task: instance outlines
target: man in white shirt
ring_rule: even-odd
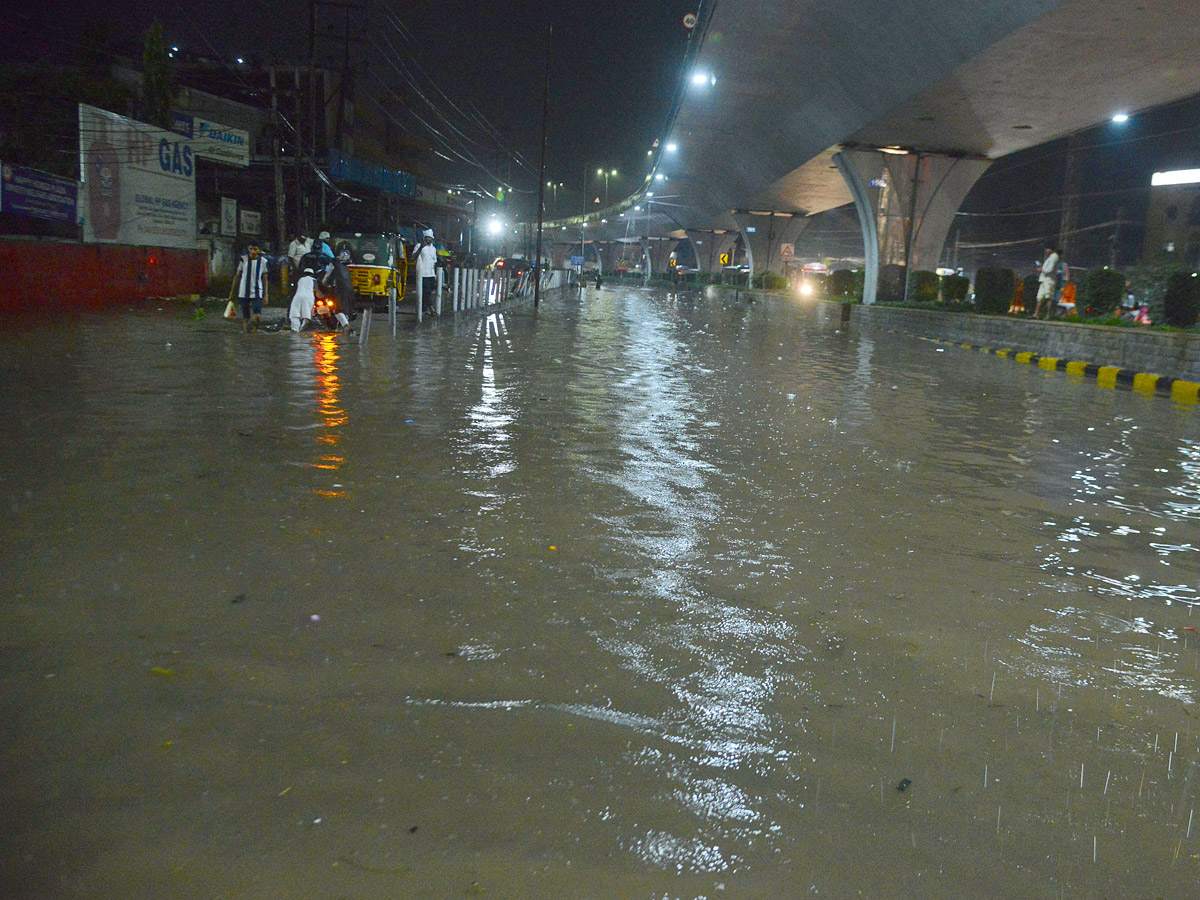
[[[433,305],[433,301],[437,288],[436,268],[437,264],[437,251],[433,244],[433,231],[426,229],[422,235],[422,243],[416,254],[416,275],[421,288],[420,302],[424,305],[424,315],[436,315]]]
[[[311,250],[312,241],[302,232],[296,234],[289,246],[287,253],[287,257],[289,261],[293,284],[294,284],[299,270],[301,258]]]
[[[1046,255],[1039,274],[1039,286],[1034,314],[1034,318],[1042,318],[1043,303],[1046,307],[1046,318],[1050,317],[1054,310],[1058,279],[1060,256],[1055,248],[1048,246],[1046,250]]]

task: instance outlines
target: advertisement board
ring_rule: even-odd
[[[191,143],[177,134],[80,103],[79,107],[81,184],[79,198],[85,242],[192,249],[196,247],[195,162]]]
[[[253,211],[242,209],[240,213],[241,231],[243,234],[256,236],[261,234],[261,213],[257,211]]]
[[[199,157],[231,165],[242,167],[248,166],[250,161],[250,135],[248,131],[234,128],[182,113],[173,113],[172,130],[190,139],[194,153]]]
[[[236,198],[221,197],[221,209],[220,232],[221,236],[236,237],[238,230],[238,209]]]
[[[0,162],[0,210],[46,220],[74,225],[77,221],[76,214],[77,184],[73,181],[29,168]]]

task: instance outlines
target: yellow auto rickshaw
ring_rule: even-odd
[[[331,241],[336,255],[345,249],[351,254],[348,266],[355,292],[357,306],[370,306],[378,310],[386,309],[390,290],[395,288],[397,300],[403,300],[408,274],[408,256],[403,239],[396,233],[359,233],[335,235]]]

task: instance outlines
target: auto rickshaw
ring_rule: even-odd
[[[408,276],[408,256],[403,239],[396,233],[359,233],[334,235],[332,242],[335,252],[344,247],[349,250],[351,258],[348,266],[354,286],[356,305],[364,307],[368,304],[377,310],[386,310],[390,289],[395,288],[398,301],[403,300]]]

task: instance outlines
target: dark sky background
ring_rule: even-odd
[[[609,183],[610,196],[622,196],[646,174],[647,149],[662,130],[680,72],[687,36],[681,19],[696,6],[695,0],[610,0],[602,5],[554,0],[501,3],[476,0],[439,0],[431,3],[361,0],[361,11],[353,13],[352,61],[369,69],[360,84],[389,100],[380,77],[413,98],[407,76],[435,103],[436,113],[416,97],[413,108],[455,148],[448,151],[425,125],[401,113],[405,125],[455,158],[457,152],[478,161],[445,168],[446,180],[495,191],[499,179],[512,185],[517,209],[536,209],[547,27],[553,25],[547,180],[565,184],[557,199],[563,214],[580,209],[585,172],[590,197],[605,190],[595,173],[598,166],[621,173]],[[200,3],[98,0],[88,3],[6,3],[8,22],[0,26],[25,61],[70,52],[84,42],[82,22],[92,18],[108,25],[112,47],[137,52],[145,29],[158,20],[169,43],[199,55],[304,63],[308,60],[309,6],[306,0],[210,0]],[[341,66],[344,13],[320,6],[318,17],[318,59]],[[471,119],[476,110],[489,121],[494,133]],[[437,118],[440,112],[462,135]]]
[[[547,179],[565,184],[557,199],[546,197],[551,213],[572,214],[589,199],[605,191],[596,168],[617,169],[621,174],[609,182],[614,199],[634,188],[645,174],[649,146],[661,133],[679,77],[688,34],[680,22],[696,0],[612,0],[604,5],[534,0],[507,4],[457,0],[421,4],[362,0],[351,57],[367,70],[363,83],[389,102],[381,78],[412,99],[412,113],[396,113],[406,126],[452,158],[440,173],[447,181],[493,193],[502,181],[517,189],[508,201],[515,218],[535,212],[546,26],[553,24]],[[106,24],[111,48],[137,52],[146,27],[160,21],[169,42],[193,53],[232,60],[237,57],[304,63],[308,53],[308,0],[210,0],[201,4],[97,0],[82,8],[74,3],[6,3],[0,34],[17,61],[52,60],[86,46],[89,18]],[[1200,101],[1193,99],[1139,114],[1122,126],[1105,123],[1083,134],[1080,227],[1102,226],[1079,237],[1074,262],[1085,265],[1108,262],[1115,221],[1122,220],[1117,262],[1128,265],[1141,255],[1151,172],[1162,169],[1200,167]],[[1065,141],[1057,141],[998,161],[968,197],[950,235],[966,244],[997,243],[1006,246],[963,249],[960,261],[970,264],[1032,265],[1046,236],[1056,235],[1062,203]],[[857,255],[862,253],[855,217],[844,213],[826,216],[807,237],[814,255]],[[319,17],[318,57],[340,65],[343,14],[324,8]],[[432,99],[436,112],[417,97],[415,89]]]

